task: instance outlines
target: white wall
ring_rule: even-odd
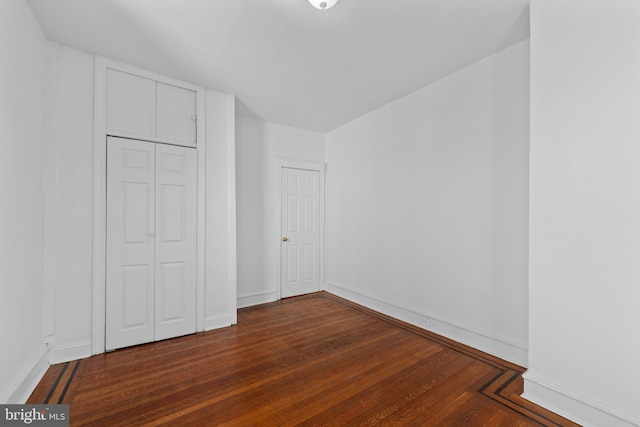
[[[526,364],[527,330],[527,284],[529,45],[526,41],[464,69],[410,95],[362,117],[327,135],[327,214],[326,219],[327,289],[381,311],[521,364]]]
[[[37,382],[46,365],[39,362],[47,357],[43,339],[43,169],[45,58],[46,40],[24,0],[3,0],[0,4],[0,130],[2,134],[0,145],[0,344],[0,403],[10,402],[17,403],[29,396],[28,383]]]
[[[278,125],[237,114],[236,119],[237,209],[238,303],[240,307],[276,300],[279,285],[276,281],[278,237],[276,233],[275,205],[276,159],[281,158],[323,162],[325,157],[324,134]]]
[[[640,3],[635,0],[535,0],[531,6],[532,26],[531,103],[530,300],[530,366],[525,378],[525,396],[583,424],[597,426],[640,425],[640,339],[640,89]]]
[[[45,163],[45,263],[46,314],[49,327],[46,333],[51,344],[51,361],[56,362],[91,355],[92,289],[93,164],[94,55],[52,43],[48,43],[47,136]]]
[[[235,324],[237,319],[236,302],[236,223],[235,152],[235,96],[206,90],[206,214],[205,283],[205,320],[207,329]]]

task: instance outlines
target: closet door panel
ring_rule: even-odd
[[[153,341],[154,337],[155,258],[155,240],[154,236],[155,222],[155,144],[109,137],[107,147],[107,228],[106,293],[106,350]]]
[[[196,253],[197,199],[197,154],[195,149],[158,144],[156,154],[156,214],[157,222],[156,247],[156,280],[155,319],[156,331],[155,335],[157,340],[192,333],[196,331]]]
[[[156,136],[164,140],[186,146],[196,147],[196,92],[192,90],[187,89],[168,84],[156,82]]]
[[[156,81],[116,70],[108,69],[108,92],[107,123],[108,131],[141,136],[153,136],[155,132],[155,122],[156,118],[155,105],[155,89]]]

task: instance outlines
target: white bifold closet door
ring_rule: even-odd
[[[106,349],[110,350],[196,332],[196,246],[197,190],[197,157],[195,149],[119,138],[109,137],[107,147],[107,238],[106,283]]]

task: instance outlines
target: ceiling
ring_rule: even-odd
[[[237,112],[272,122],[325,133],[481,59],[529,37],[528,0],[341,0],[332,9],[321,11],[314,8],[305,0],[27,0],[47,37],[56,42],[237,96]]]

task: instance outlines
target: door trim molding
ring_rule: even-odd
[[[281,206],[282,188],[282,168],[306,170],[319,172],[319,235],[320,239],[319,246],[319,274],[320,272],[319,284],[320,290],[322,290],[325,277],[325,183],[326,163],[324,162],[301,160],[289,158],[277,157],[275,163],[275,173],[276,177],[275,184],[275,222],[276,238],[275,242],[276,248],[276,280],[277,288],[276,292],[278,301],[282,298],[281,271],[282,258],[281,260],[282,212]]]
[[[197,176],[198,195],[197,218],[198,233],[197,237],[196,306],[196,331],[203,331],[205,327],[204,297],[205,293],[205,241],[205,187],[206,183],[205,158],[205,88],[191,84],[99,56],[95,56],[94,93],[93,181],[93,226],[92,321],[91,354],[105,353],[106,323],[106,172],[107,122],[107,69],[113,69],[196,91],[196,112],[197,118],[196,143],[198,171]],[[162,141],[150,139],[150,143]]]

